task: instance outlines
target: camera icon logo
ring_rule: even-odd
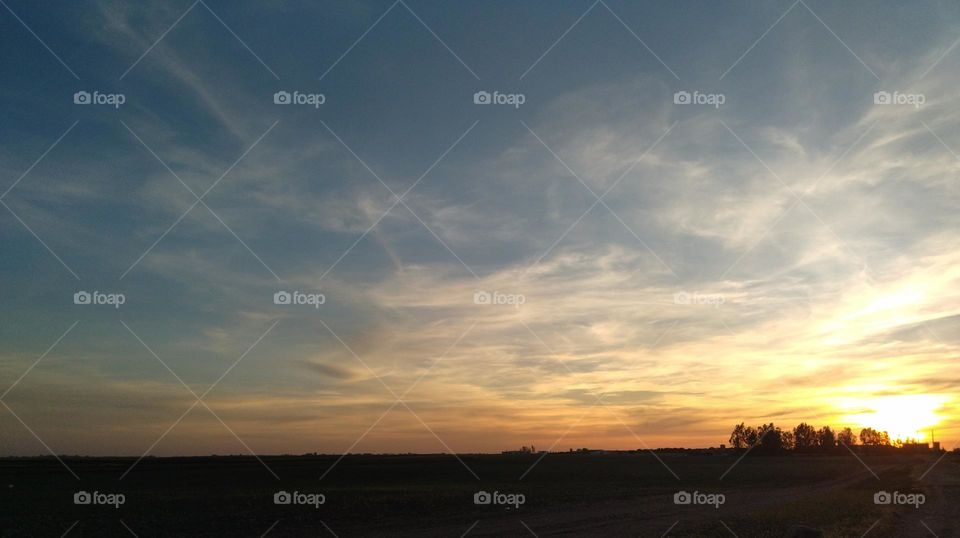
[[[487,505],[492,503],[492,495],[485,491],[481,490],[474,494],[474,504],[479,505]]]
[[[682,90],[674,93],[673,100],[674,104],[691,104],[691,93]]]
[[[79,491],[74,493],[73,500],[74,498],[74,504],[81,505],[89,505],[92,501],[92,497],[90,493],[85,491]]]
[[[89,104],[92,102],[90,93],[86,91],[79,91],[73,94],[73,100],[74,104],[85,105]]]
[[[690,294],[686,292],[679,292],[674,294],[674,303],[678,305],[687,305],[691,304]]]
[[[279,291],[274,294],[274,304],[281,305],[287,305],[291,304],[292,297],[290,293],[285,291]]]
[[[285,491],[279,491],[274,494],[274,504],[281,505],[287,505],[292,503],[292,497],[290,493]]]
[[[874,503],[878,505],[887,505],[892,503],[892,496],[889,492],[883,491],[879,491],[874,494]]]
[[[692,503],[692,496],[689,492],[683,491],[676,492],[673,497],[674,499],[674,504],[681,505],[687,505]]]
[[[280,90],[274,93],[273,100],[275,104],[291,104],[291,95],[289,92]]]
[[[91,304],[91,294],[86,291],[79,291],[74,294],[73,298],[74,304],[81,305],[86,305]]]
[[[474,304],[482,305],[486,305],[491,304],[492,300],[492,293],[485,291],[476,291],[473,296],[473,300]]]
[[[475,93],[473,97],[473,103],[481,105],[491,104],[491,93],[482,90]]]
[[[881,105],[891,104],[892,100],[891,93],[886,91],[879,91],[874,93],[874,104]]]

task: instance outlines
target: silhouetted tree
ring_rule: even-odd
[[[759,437],[758,446],[761,451],[765,453],[777,453],[783,448],[782,437],[782,431],[772,423],[761,425],[757,432]]]
[[[749,446],[746,433],[747,428],[743,422],[734,427],[729,439],[729,442],[732,448],[739,449],[743,449]]]
[[[795,450],[801,451],[805,450],[809,450],[817,446],[817,433],[814,427],[805,423],[801,423],[794,428]]]
[[[753,427],[747,427],[745,432],[747,443],[747,445],[751,447],[756,445],[759,441],[759,433],[757,429]]]
[[[789,430],[781,432],[781,439],[782,447],[787,450],[793,450],[795,447],[795,442],[794,433]]]
[[[830,450],[836,447],[836,436],[832,429],[828,426],[823,426],[817,433],[819,448],[826,450]]]
[[[846,427],[838,432],[837,437],[838,444],[842,445],[851,446],[856,445],[857,439],[851,428]]]
[[[871,428],[863,428],[860,433],[860,439],[862,444],[866,446],[890,446],[890,441],[889,436],[887,432],[880,432]]]

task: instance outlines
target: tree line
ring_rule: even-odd
[[[752,447],[759,452],[777,452],[783,450],[806,451],[820,451],[831,450],[841,446],[861,445],[870,447],[875,446],[893,446],[888,433],[878,431],[872,428],[863,428],[857,436],[848,426],[835,432],[829,425],[818,429],[804,422],[790,430],[784,430],[772,423],[762,425],[758,427],[746,426],[743,422],[734,427],[729,439],[730,447],[737,449],[746,449]]]

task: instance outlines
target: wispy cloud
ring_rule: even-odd
[[[91,86],[126,92],[129,104],[111,112],[73,105],[48,81],[15,80],[4,92],[36,107],[38,119],[17,116],[3,129],[2,175],[14,181],[75,117],[76,132],[32,170],[5,200],[53,249],[83,269],[83,287],[127,293],[122,311],[64,310],[76,288],[14,219],[0,233],[11,249],[3,268],[12,306],[0,318],[15,328],[0,368],[4,378],[16,379],[46,345],[48,320],[85,318],[74,336],[5,399],[58,451],[139,454],[191,403],[190,394],[124,332],[118,320],[131,324],[191,387],[214,381],[275,319],[283,322],[211,395],[210,406],[258,452],[343,451],[387,409],[408,386],[417,385],[404,400],[456,450],[497,450],[519,444],[549,445],[604,392],[605,398],[561,445],[636,448],[638,440],[620,420],[651,445],[723,443],[728,425],[745,421],[846,423],[851,403],[899,394],[949,396],[958,386],[952,368],[960,308],[957,205],[960,144],[954,53],[947,54],[957,13],[919,13],[932,29],[886,49],[858,25],[838,30],[881,79],[879,83],[807,12],[792,13],[719,82],[720,73],[751,43],[679,17],[705,34],[664,52],[679,81],[644,52],[604,46],[603,24],[622,32],[615,19],[588,19],[514,89],[516,67],[475,58],[515,58],[514,41],[452,39],[450,45],[482,76],[483,88],[414,19],[386,17],[325,80],[313,51],[344,51],[382,11],[363,3],[332,11],[319,35],[264,36],[281,20],[294,26],[316,7],[298,2],[273,11],[225,3],[223,16],[283,75],[279,84],[206,9],[189,13],[121,82],[115,79],[189,7],[102,1],[73,30],[52,19],[49,34],[82,43],[88,59],[74,64]],[[158,449],[159,453],[243,451],[215,419],[198,409]],[[397,407],[355,450],[442,450],[436,441],[407,411]],[[323,107],[280,106],[271,100],[277,90],[323,92]],[[474,91],[525,92],[522,108],[474,105]],[[673,104],[679,90],[723,92],[723,107]],[[116,278],[189,208],[201,194],[229,169],[222,181],[164,237],[121,282]],[[274,304],[274,292],[324,293],[322,306]],[[923,106],[874,104],[876,90],[924,95]],[[426,17],[450,35],[474,31],[439,11]],[[949,398],[938,404],[952,432],[957,416]],[[859,20],[848,6],[836,6],[830,20]],[[11,453],[33,453],[32,437],[13,442]],[[663,28],[649,42],[677,40]],[[556,38],[535,24],[537,42]],[[277,120],[276,129],[236,161]],[[767,18],[765,10],[736,16]]]

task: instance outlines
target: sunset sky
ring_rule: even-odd
[[[539,449],[717,446],[737,422],[872,427],[907,436],[932,427],[947,449],[959,440],[960,248],[960,4],[945,2],[690,2],[643,5],[619,1],[541,3],[432,1],[372,2],[82,1],[62,5],[8,0],[0,12],[0,202],[0,343],[0,455],[69,454],[111,455],[342,452],[487,452],[534,444]],[[121,306],[73,304],[77,291],[124,294]],[[277,91],[324,94],[322,106],[274,104]],[[277,291],[324,294],[320,306],[273,304]],[[77,91],[125,95],[121,106],[73,104]],[[520,106],[473,103],[477,91],[524,95]],[[675,92],[723,95],[723,104],[675,104]],[[923,104],[875,104],[880,90]],[[476,304],[486,294],[519,304]]]

